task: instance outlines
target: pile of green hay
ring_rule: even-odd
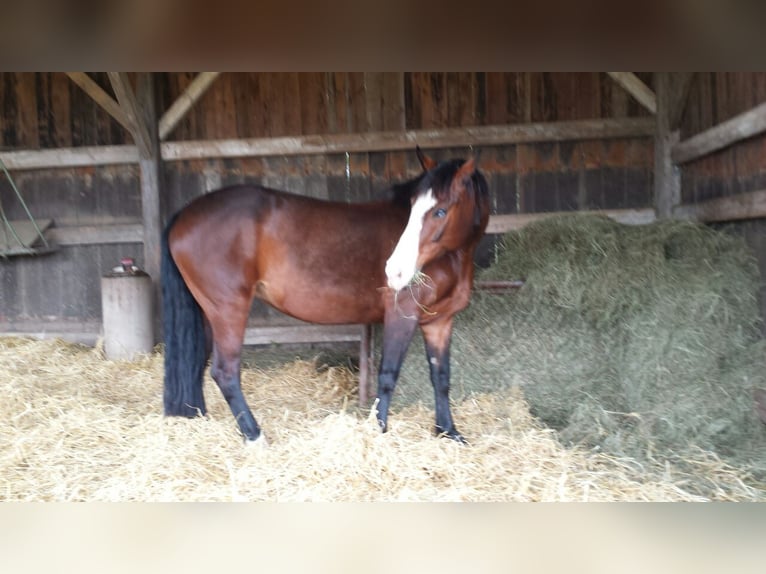
[[[661,460],[702,448],[763,470],[766,466],[766,428],[754,414],[752,389],[766,386],[765,350],[758,304],[759,275],[754,257],[740,238],[689,222],[664,222],[643,226],[626,226],[600,216],[570,215],[542,220],[505,236],[493,266],[479,274],[478,279],[525,279],[524,288],[502,295],[475,293],[470,307],[457,318],[452,347],[452,396],[457,401],[470,394],[515,386],[521,387],[534,415],[558,432],[564,443],[585,445],[614,455]],[[422,400],[426,405],[433,402],[420,340],[414,342],[404,366],[398,392],[402,401]]]

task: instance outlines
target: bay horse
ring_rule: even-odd
[[[240,384],[240,357],[247,320],[255,296],[282,312],[304,321],[326,324],[384,324],[377,393],[377,417],[381,430],[386,433],[390,402],[408,346],[418,325],[422,329],[435,397],[435,432],[464,443],[454,424],[449,405],[450,367],[450,342],[454,315],[468,305],[474,276],[474,252],[488,224],[490,204],[487,181],[476,168],[476,157],[436,162],[417,148],[416,153],[424,171],[417,178],[394,186],[392,200],[357,204],[320,200],[254,185],[240,185],[223,188],[196,198],[172,217],[163,234],[161,274],[165,347],[164,415],[194,417],[206,413],[202,388],[203,374],[212,351],[211,374],[226,400],[246,440],[255,442],[262,433],[243,395]]]

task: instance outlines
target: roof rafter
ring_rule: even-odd
[[[129,120],[118,103],[85,72],[65,72],[67,76],[98,104],[113,118],[121,125],[130,132],[132,128]]]
[[[621,86],[645,108],[653,114],[657,114],[657,99],[655,93],[642,81],[632,72],[607,72],[607,74]]]
[[[218,72],[200,72],[187,87],[183,93],[179,96],[162,116],[159,122],[159,139],[164,140],[170,134],[180,121],[210,86],[220,73]]]

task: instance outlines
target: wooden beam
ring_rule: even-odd
[[[60,339],[71,343],[95,346],[102,333],[101,323],[79,322],[68,322],[57,321],[53,322],[43,321],[22,321],[9,324],[0,324],[0,337],[27,337],[41,340]]]
[[[694,204],[680,206],[674,211],[674,216],[681,218],[688,218],[707,223],[727,221],[736,221],[753,219],[766,218],[766,190],[758,190],[714,199]]]
[[[162,159],[170,161],[198,158],[314,154],[375,151],[412,150],[418,144],[425,148],[515,144],[537,142],[632,137],[650,137],[655,133],[654,121],[650,118],[627,118],[614,120],[594,120],[501,126],[483,126],[452,129],[399,131],[276,138],[175,142],[160,143]],[[139,151],[135,145],[122,145],[10,151],[0,152],[0,158],[10,170],[25,170],[139,163]]]
[[[84,91],[112,117],[126,129],[130,132],[132,127],[128,118],[118,103],[89,76],[83,72],[65,72],[70,79]]]
[[[473,286],[474,290],[495,293],[506,293],[520,288],[524,286],[525,282],[524,280],[492,280],[494,281],[486,280],[485,281],[475,280]]]
[[[584,211],[527,213],[517,214],[511,214],[491,215],[486,233],[491,234],[500,234],[520,229],[531,223],[554,216],[577,214],[598,215],[604,215],[620,223],[631,225],[639,225],[651,223],[656,219],[654,209],[649,208],[643,209],[602,210]]]
[[[187,87],[185,91],[179,96],[162,116],[159,122],[159,140],[165,140],[178,123],[210,86],[214,80],[218,77],[219,72],[200,72]]]
[[[657,110],[656,119],[657,123],[654,148],[655,157],[654,166],[654,183],[655,207],[659,218],[666,219],[673,217],[673,210],[681,203],[681,186],[680,169],[672,162],[671,151],[674,145],[679,141],[680,132],[671,128],[671,115],[674,104],[674,97],[671,74],[664,72],[658,72],[654,75],[657,92]]]
[[[607,74],[621,86],[645,108],[653,114],[657,113],[657,102],[655,93],[632,72],[607,72]]]
[[[250,327],[246,329],[244,344],[253,345],[351,342],[359,342],[362,336],[360,325],[330,325],[296,324],[287,326],[264,326]],[[79,322],[75,323],[59,321],[53,322],[31,320],[20,322],[15,322],[2,326],[0,337],[13,336],[43,338],[61,338],[70,341],[94,346],[102,330],[101,322]]]
[[[138,162],[138,152],[136,146],[130,145],[121,145],[117,146],[87,146],[71,148],[62,148],[38,150],[25,150],[0,152],[0,158],[9,170],[25,170],[55,168],[62,168],[119,164],[134,164]]]
[[[143,227],[141,223],[122,223],[120,224],[98,225],[87,225],[60,227],[53,227],[46,232],[46,237],[57,245],[64,246],[127,243],[143,243]]]
[[[692,161],[729,146],[737,142],[757,135],[766,131],[766,102],[748,111],[721,123],[705,131],[695,135],[673,146],[671,156],[674,162],[681,164]]]
[[[652,137],[655,127],[653,118],[620,118],[525,124],[482,126],[425,130],[390,131],[347,134],[313,135],[290,137],[176,142],[161,143],[161,156],[166,161],[221,157],[242,157],[402,150],[413,149],[416,145],[425,148],[501,145],[538,142],[637,137]]]
[[[138,243],[143,241],[143,226],[139,221],[133,222],[109,223],[86,225],[80,225],[50,228],[45,235],[54,240],[57,244],[62,246],[107,243]],[[498,234],[520,229],[530,223],[549,217],[567,214],[577,214],[604,215],[620,223],[634,225],[646,224],[655,221],[655,214],[653,209],[600,210],[570,212],[552,212],[491,215],[487,230],[488,234]]]
[[[131,133],[139,150],[139,154],[143,157],[152,157],[152,142],[141,110],[137,102],[127,74],[123,72],[108,72],[109,78],[120,105],[128,120]]]
[[[293,343],[291,344],[337,342],[360,342],[362,338],[362,332],[359,325],[330,325],[300,324],[299,325],[250,327],[245,330],[244,345],[280,344]]]

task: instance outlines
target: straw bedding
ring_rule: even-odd
[[[354,408],[355,375],[347,369],[298,360],[265,371],[247,367],[243,374],[243,388],[269,440],[269,447],[244,447],[230,413],[211,380],[206,380],[206,394],[210,410],[208,417],[189,420],[161,416],[162,357],[159,352],[131,363],[104,360],[101,350],[52,341],[0,338],[0,501],[136,500],[155,501],[245,500],[250,501],[499,500],[764,500],[764,490],[746,474],[725,464],[713,454],[699,451],[690,467],[682,471],[669,464],[658,473],[639,462],[562,446],[554,432],[537,422],[517,388],[474,394],[455,404],[454,415],[471,443],[468,447],[430,436],[433,420],[431,405],[413,404],[393,411],[388,434],[380,434],[370,413]],[[704,477],[705,489],[700,489],[693,477]]]

